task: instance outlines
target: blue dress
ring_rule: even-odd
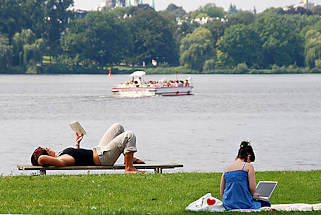
[[[227,210],[238,209],[260,209],[261,207],[261,202],[254,201],[249,189],[248,178],[248,172],[244,171],[242,167],[242,170],[238,170],[227,172],[224,174],[225,182],[225,187],[223,197],[223,202],[224,208]]]

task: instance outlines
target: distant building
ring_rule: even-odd
[[[316,4],[312,2],[311,2],[308,0],[303,0],[305,1],[298,3],[300,4],[296,4],[282,9],[285,11],[289,10],[291,8],[297,9],[300,8],[304,8],[310,10],[316,6]]]
[[[228,18],[227,20],[226,15],[224,18],[216,17],[214,18],[207,16],[203,17],[200,17],[192,19],[188,18],[190,17],[185,17],[183,18],[177,17],[176,20],[177,25],[183,25],[185,23],[189,22],[190,24],[197,23],[200,25],[203,25],[208,23],[214,20],[220,21],[220,22],[224,23],[228,21]]]
[[[98,10],[102,10],[104,8],[111,8],[122,7],[126,7],[137,6],[145,4],[143,0],[105,0],[102,4],[98,9]],[[155,8],[155,0],[151,0],[151,7],[154,8]]]
[[[109,8],[121,7],[125,7],[126,5],[126,0],[106,0],[105,6]]]
[[[306,9],[310,9],[310,10],[316,5],[314,3],[307,1],[309,0],[304,0],[304,2],[300,2],[299,4],[295,5],[294,4],[294,8],[302,7]]]
[[[192,20],[191,24],[193,21],[196,22],[201,25],[206,24],[211,21],[215,19],[212,18],[207,16],[206,17],[196,18],[193,20]]]
[[[75,12],[74,15],[75,13],[75,18],[85,18],[88,13],[88,11],[84,10],[82,10],[78,9],[73,12]]]

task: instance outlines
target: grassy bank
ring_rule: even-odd
[[[229,69],[227,68],[208,70],[200,72],[195,70],[191,70],[184,67],[172,67],[164,68],[160,67],[154,68],[148,68],[144,70],[149,74],[176,74],[174,73],[181,74],[320,74],[321,72],[321,68],[302,68],[290,66],[288,67],[282,67],[274,66],[273,68],[267,69],[255,69],[249,68],[245,65],[246,66],[239,66],[235,68]]]
[[[274,65],[272,68],[264,69],[260,69],[248,68],[246,64],[240,64],[234,68],[218,68],[211,70],[205,70],[201,72],[196,70],[189,69],[185,67],[181,66],[173,67],[143,67],[121,66],[113,66],[101,68],[96,65],[73,65],[53,63],[49,64],[49,60],[46,58],[46,63],[41,66],[27,67],[11,67],[10,69],[6,69],[0,68],[0,74],[108,74],[110,69],[112,70],[112,74],[129,74],[135,71],[141,70],[146,71],[147,74],[321,74],[321,67],[310,68],[306,67],[298,67],[291,65],[287,67],[279,67]]]
[[[1,177],[0,186],[0,213],[35,214],[193,214],[184,211],[185,207],[190,203],[210,191],[213,196],[219,197],[219,193],[220,173],[179,173],[177,174],[156,174],[134,175],[113,174],[93,175],[68,175],[25,176]],[[279,183],[271,199],[272,204],[281,203],[317,203],[321,202],[321,170],[317,171],[293,172],[288,171],[284,172],[257,172],[257,180],[277,180]],[[307,214],[321,214],[321,212],[307,212]],[[275,212],[275,214],[289,214],[285,212]],[[270,212],[263,212],[259,214],[270,214]],[[302,214],[298,212],[290,214]],[[238,214],[233,211],[232,214]]]

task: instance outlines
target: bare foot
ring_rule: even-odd
[[[133,160],[133,164],[145,164],[145,162],[144,161],[139,159],[140,158],[135,158],[134,156]],[[124,163],[125,165],[125,160]]]
[[[134,168],[131,168],[125,169],[125,173],[128,174],[143,174],[146,172],[144,171],[140,171],[133,167]]]
[[[144,161],[137,158],[135,159],[134,159],[133,163],[136,164],[145,164],[145,162]]]

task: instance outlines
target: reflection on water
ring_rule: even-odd
[[[138,150],[137,156],[151,163],[161,163],[176,162],[185,164],[181,171],[220,171],[235,158],[240,140],[251,140],[257,159],[255,164],[256,170],[296,170],[321,169],[320,133],[321,129],[321,75],[191,75],[194,87],[193,96],[133,98],[118,98],[111,95],[111,87],[127,79],[127,75],[113,75],[111,79],[102,75],[41,75],[37,76],[19,75],[0,75],[0,133],[2,142],[0,146],[0,174],[20,174],[16,169],[17,163],[30,163],[30,155],[34,148],[40,145],[48,146],[58,151],[73,144],[73,134],[69,126],[70,121],[78,120],[82,123],[88,134],[82,142],[82,147],[91,148],[95,146],[106,129],[114,122],[119,122],[136,133]],[[176,79],[175,75],[145,77],[148,79]],[[123,162],[121,157],[118,162]]]

